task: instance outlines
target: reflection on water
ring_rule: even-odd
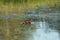
[[[59,36],[58,32],[54,31],[53,30],[49,28],[49,24],[45,22],[32,22],[32,24],[34,24],[38,27],[36,29],[33,33],[33,40],[59,40]]]

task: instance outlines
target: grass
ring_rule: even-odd
[[[48,1],[50,0],[44,0],[46,1],[42,0],[37,1],[39,0],[0,0],[0,11],[3,12],[1,11],[6,12],[7,10],[7,9],[11,11],[12,12],[18,10],[18,12],[23,12],[29,10],[38,6],[41,6],[39,7],[48,5],[52,6],[57,3],[60,3],[60,1],[58,0],[52,0]]]

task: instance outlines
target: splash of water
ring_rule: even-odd
[[[52,31],[51,30],[49,27],[48,23],[44,22],[33,22],[36,26],[37,27],[35,31],[33,33],[33,40],[59,40],[59,37],[58,32]],[[46,31],[47,31],[47,32],[46,33]]]

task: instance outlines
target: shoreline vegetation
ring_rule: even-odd
[[[52,1],[46,0],[47,1],[39,0],[41,1],[37,0],[0,0],[0,12],[3,12],[1,11],[6,12],[8,10],[11,12],[15,11],[22,12],[23,12],[34,9],[35,8],[38,6],[40,7],[45,6],[53,6],[58,3],[60,2],[59,0],[53,0],[55,1],[51,0]]]

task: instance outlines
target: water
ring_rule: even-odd
[[[54,29],[54,32],[51,28],[50,30],[48,23],[44,22],[32,22],[32,25],[33,23],[36,27],[36,29],[33,33],[33,40],[59,40],[59,36],[58,31],[57,33]]]

